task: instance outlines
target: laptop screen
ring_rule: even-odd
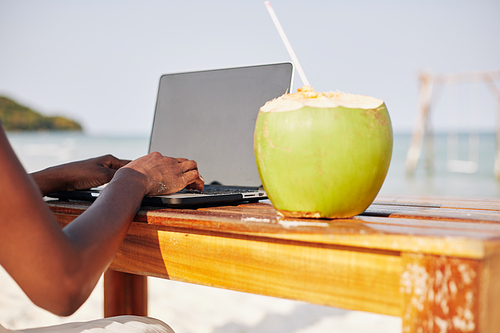
[[[224,185],[257,186],[261,184],[255,161],[253,149],[253,136],[256,120],[260,107],[270,100],[278,97],[285,93],[290,92],[293,74],[293,65],[289,63],[263,65],[161,75],[149,151],[157,151],[170,157],[183,157],[194,160],[198,163],[199,170],[208,185],[215,180]]]

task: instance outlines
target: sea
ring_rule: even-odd
[[[496,137],[494,132],[471,135],[467,133],[434,133],[433,153],[426,153],[426,148],[422,147],[422,154],[414,172],[410,175],[405,168],[407,155],[412,137],[412,133],[395,133],[394,138],[394,145],[390,168],[379,194],[430,195],[471,197],[500,197],[500,181],[495,180],[494,169],[494,160],[496,152]],[[8,138],[15,151],[28,173],[54,165],[89,158],[106,154],[110,154],[123,159],[134,159],[147,154],[149,142],[149,135],[102,135],[73,132],[8,132]],[[458,160],[468,164],[474,164],[477,170],[463,170],[471,173],[461,172],[449,168],[450,161]],[[425,160],[430,160],[433,168],[429,168]]]

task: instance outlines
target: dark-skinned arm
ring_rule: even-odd
[[[195,161],[165,157],[157,153],[153,153],[131,162],[117,171],[102,194],[90,208],[62,230],[41,197],[37,183],[24,170],[9,144],[4,132],[0,128],[0,220],[0,263],[35,304],[58,315],[70,315],[80,307],[90,294],[104,270],[109,266],[127,232],[131,222],[137,211],[144,195],[165,194],[175,192],[188,185],[200,189],[204,188]]]

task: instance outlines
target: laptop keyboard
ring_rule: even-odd
[[[177,193],[183,193],[204,194],[208,195],[233,194],[242,194],[246,193],[257,192],[257,190],[255,189],[232,188],[230,187],[211,187],[207,186],[203,191],[187,189],[184,189]]]

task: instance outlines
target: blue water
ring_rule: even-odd
[[[413,178],[406,176],[405,164],[407,153],[411,139],[411,134],[395,134],[392,162],[386,180],[380,193],[389,194],[444,195],[448,196],[477,197],[500,197],[500,182],[495,180],[494,171],[494,159],[496,150],[495,139],[495,133],[479,134],[479,143],[477,149],[471,149],[478,154],[478,171],[472,174],[452,172],[447,168],[448,157],[455,149],[447,143],[450,137],[446,134],[435,134],[433,159],[434,165],[433,172],[427,172],[425,166],[423,153]],[[470,151],[469,134],[461,134],[459,138],[457,149],[458,160],[468,160]]]
[[[496,181],[494,175],[495,137],[494,133],[480,134],[478,153],[478,172],[471,174],[451,172],[447,169],[447,156],[450,151],[447,134],[439,134],[435,136],[434,159],[435,167],[433,173],[426,172],[422,159],[414,176],[409,178],[405,174],[405,161],[411,138],[411,134],[395,134],[393,155],[388,175],[380,193],[387,194],[409,194],[487,197],[500,197],[500,182]],[[45,133],[8,133],[9,140],[28,173],[56,164],[93,157],[109,153],[124,159],[133,159],[148,153],[149,136],[94,136],[80,133],[49,132]],[[467,160],[469,150],[468,135],[459,135],[458,158]]]

